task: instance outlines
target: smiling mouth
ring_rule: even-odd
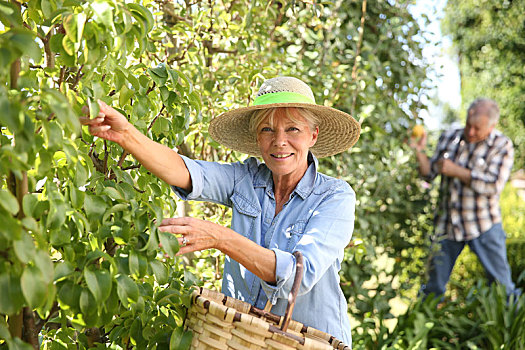
[[[290,157],[295,154],[293,153],[289,153],[285,154],[271,154],[272,157],[276,159],[285,159]]]

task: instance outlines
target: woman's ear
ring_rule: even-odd
[[[319,132],[319,128],[320,127],[316,126],[314,131],[312,133],[312,140],[310,146],[311,147],[313,147],[317,141]]]

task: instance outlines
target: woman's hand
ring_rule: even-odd
[[[179,218],[171,218],[163,219],[158,229],[163,232],[171,233],[176,235],[180,246],[180,249],[177,255],[213,248],[219,249],[221,238],[225,228],[209,221],[188,217],[183,217]]]
[[[274,252],[261,246],[247,238],[226,227],[204,220],[188,217],[181,218],[169,218],[163,220],[158,229],[163,232],[171,233],[176,235],[180,246],[179,255],[195,251],[213,248],[218,249],[228,256],[241,264],[260,278],[270,283],[276,283],[275,277],[276,259]]]
[[[101,100],[98,100],[100,111],[96,118],[90,119],[89,114],[89,109],[86,105],[82,109],[84,116],[79,118],[81,124],[89,126],[89,131],[92,135],[121,144],[124,139],[124,134],[131,126],[126,117]]]

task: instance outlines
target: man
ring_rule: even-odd
[[[510,174],[513,163],[513,143],[495,127],[499,118],[499,108],[493,100],[482,98],[474,101],[468,109],[465,128],[446,131],[440,136],[435,154],[429,159],[424,151],[426,146],[426,132],[419,140],[411,139],[411,147],[415,149],[420,174],[428,180],[432,180],[441,173],[440,196],[435,221],[436,244],[439,244],[438,252],[431,258],[428,283],[421,288],[425,295],[432,293],[436,296],[443,295],[452,270],[456,260],[466,243],[478,257],[487,273],[490,283],[497,281],[506,287],[507,295],[519,293],[511,279],[511,271],[507,260],[505,240],[506,236],[501,224],[501,216],[499,204],[499,197]]]

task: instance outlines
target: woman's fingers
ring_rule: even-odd
[[[187,234],[191,232],[191,228],[187,226],[175,225],[167,225],[165,226],[159,226],[158,229],[163,232],[166,232],[174,234],[183,234],[181,235]]]
[[[99,116],[95,118],[92,119],[86,116],[83,116],[79,117],[80,122],[84,125],[90,125],[103,123],[105,120],[105,116],[99,114]]]
[[[111,129],[111,126],[107,125],[90,125],[89,128],[89,132],[94,135],[99,133],[107,131]]]

